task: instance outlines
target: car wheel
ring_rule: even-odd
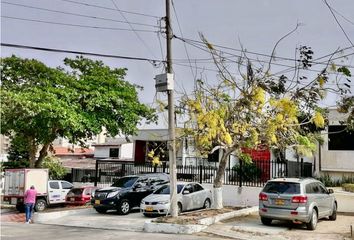
[[[272,221],[273,220],[268,218],[262,217],[261,216],[261,220],[262,224],[267,225],[271,225]]]
[[[178,203],[178,215],[182,213],[183,207],[182,209],[182,204],[180,203]]]
[[[331,221],[335,221],[337,217],[337,206],[334,202],[333,211],[332,209],[332,214],[333,215],[329,216],[329,218]]]
[[[36,202],[34,207],[35,211],[40,212],[40,211],[44,211],[44,210],[47,206],[47,204],[45,200],[43,199],[38,199]]]
[[[107,210],[105,209],[99,208],[95,208],[95,209],[97,212],[102,214],[107,212]]]
[[[211,204],[210,199],[206,199],[204,202],[203,207],[205,209],[207,209],[211,207]]]
[[[118,208],[118,213],[122,215],[125,215],[129,213],[130,211],[130,204],[128,200],[124,199],[119,203]]]
[[[315,230],[317,225],[318,219],[317,213],[316,209],[313,209],[311,219],[309,223],[306,223],[307,229],[310,230]]]

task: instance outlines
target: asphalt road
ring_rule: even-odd
[[[103,240],[115,240],[119,239],[130,240],[179,240],[212,240],[225,239],[223,238],[206,236],[186,235],[162,234],[152,233],[136,232],[113,230],[107,230],[88,228],[51,225],[35,224],[13,223],[1,223],[1,240],[13,240],[17,239],[32,240],[46,239],[65,240],[71,239],[80,240],[96,239]]]

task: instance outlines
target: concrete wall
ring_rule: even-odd
[[[261,191],[262,187],[241,187],[230,185],[224,185],[223,188],[223,202],[224,206],[258,206],[258,196]],[[202,184],[205,188],[209,189],[213,188],[212,184]]]
[[[120,145],[114,146],[98,146],[96,145],[94,153],[94,157],[97,158],[109,158],[110,147],[111,148],[119,148],[119,158],[122,159],[132,159],[133,157],[133,143],[125,143]]]
[[[127,144],[122,144],[120,150],[120,158],[123,159],[132,159],[133,157],[133,143],[125,143]]]

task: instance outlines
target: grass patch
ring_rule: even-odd
[[[354,184],[346,183],[347,184],[343,184],[342,187],[345,191],[353,192],[354,194]]]

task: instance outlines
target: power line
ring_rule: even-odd
[[[130,31],[146,32],[152,32],[154,33],[158,31],[146,30],[141,29],[137,30],[135,28],[135,30],[123,28],[107,27],[98,26],[86,25],[77,24],[65,23],[56,22],[40,20],[34,19],[22,18],[10,16],[0,16],[3,18],[18,20],[25,21],[40,23],[50,24],[66,26],[77,27],[85,28],[98,29],[106,30],[125,31]]]
[[[333,11],[331,6],[328,4],[327,0],[323,0],[326,6],[327,6],[335,20],[338,25],[341,29],[347,39],[351,44],[354,48],[354,44],[353,43],[340,23],[337,18]]]
[[[108,7],[101,6],[99,5],[91,4],[80,2],[75,1],[71,0],[62,0],[60,1],[73,3],[75,4],[82,5],[90,7],[98,8],[103,9],[117,11],[117,9]],[[148,14],[135,12],[123,10],[119,10],[122,12],[129,14],[137,15],[142,16],[148,17],[155,18],[159,19],[160,17]]]
[[[141,37],[133,27],[131,23],[128,20],[123,13],[119,8],[117,5],[114,0],[111,0],[116,9],[117,9],[122,17],[123,17],[130,27],[130,29],[134,32],[137,37],[141,42],[148,50],[155,58],[155,55],[153,51],[151,49],[147,44]]]
[[[106,18],[97,16],[94,16],[76,13],[62,11],[50,9],[46,8],[38,7],[27,5],[22,4],[14,3],[3,1],[2,3],[4,4],[16,6],[33,9],[45,11],[57,13],[68,15],[95,19],[108,21],[115,22],[124,23],[128,23],[130,22],[125,21],[118,20],[110,18]],[[131,22],[129,23],[135,25],[146,26],[151,27],[158,28],[158,26],[149,24],[141,23]]]
[[[184,45],[185,52],[188,60],[188,64],[189,62],[191,72],[194,79],[196,80],[196,75],[193,70],[191,63],[190,57],[186,46],[186,43],[182,44]],[[178,17],[174,2],[173,0],[171,1],[173,9],[175,14],[175,18],[176,18],[180,33],[183,39],[183,36],[184,38],[182,31],[182,30]]]
[[[242,53],[247,53],[259,56],[268,57],[272,57],[272,56],[268,54],[260,53],[252,51],[238,49],[230,47],[228,47],[216,44],[211,44],[214,46],[223,49],[231,50],[236,51]],[[315,62],[315,61],[332,55],[339,52],[349,49],[354,47],[354,46],[350,46],[343,49],[339,50],[338,50],[334,53],[329,54],[312,61],[308,61],[311,63],[316,64],[328,65],[326,63],[320,62]],[[194,42],[194,43],[199,45],[205,47],[205,46],[204,42],[196,40],[179,37],[175,35],[174,37],[177,39],[187,43],[190,42]],[[277,59],[285,60],[290,61],[295,61],[299,62],[301,60],[291,58],[275,56],[274,58]],[[220,51],[227,54],[237,56],[235,57],[239,57],[241,56],[237,55],[223,51]]]
[[[114,58],[130,60],[143,61],[147,61],[154,64],[154,63],[161,62],[166,62],[163,60],[153,59],[137,57],[125,56],[120,55],[104,54],[88,52],[69,50],[57,49],[53,48],[49,48],[39,47],[24,45],[5,43],[1,43],[1,46],[15,48],[28,49],[42,51],[55,52],[64,53],[68,53],[82,55],[96,56],[101,57]]]

